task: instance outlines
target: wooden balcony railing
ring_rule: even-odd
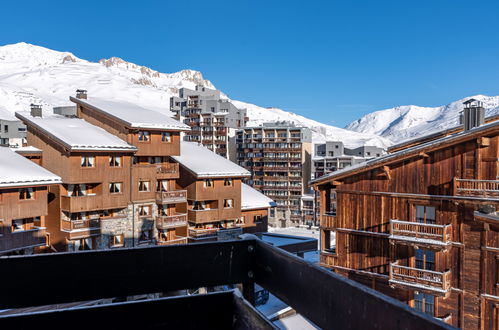
[[[90,211],[96,210],[103,209],[103,200],[102,196],[96,195],[88,195],[84,196],[61,196],[61,209],[72,213]]]
[[[216,236],[218,231],[219,231],[219,228],[205,229],[189,228],[188,232],[190,237],[198,238],[201,237],[207,237]]]
[[[207,223],[216,221],[220,220],[219,213],[219,209],[215,209],[195,210],[189,209],[188,212],[188,221],[195,223]]]
[[[320,265],[324,267],[332,267],[337,265],[337,256],[330,253],[321,252],[320,255]]]
[[[337,228],[336,214],[330,213],[326,214],[323,214],[320,221],[320,226],[326,228]]]
[[[176,236],[176,238],[171,240],[163,241],[159,241],[158,240],[157,245],[172,245],[183,244],[187,244],[188,242],[188,237]]]
[[[64,230],[69,230],[67,231],[82,229],[98,229],[100,226],[99,220],[95,219],[87,219],[83,220],[62,220],[61,223],[61,228]]]
[[[397,263],[391,263],[390,266],[389,279],[392,284],[396,283],[413,287],[420,287],[441,292],[447,292],[451,286],[451,271],[441,272],[427,270],[421,269],[398,265]]]
[[[33,227],[29,230],[23,231],[18,231],[13,233],[7,238],[0,238],[0,252],[18,249],[28,248],[36,246],[40,246],[45,245],[46,242],[45,229],[40,229]]]
[[[453,182],[454,190],[454,194],[460,196],[484,196],[499,197],[499,180],[486,180],[464,179],[454,178]]]
[[[187,191],[185,190],[176,190],[178,191],[157,192],[156,193],[156,202],[159,204],[180,203],[188,201],[187,200]]]
[[[390,232],[391,234],[390,239],[398,239],[405,240],[403,239],[429,240],[444,243],[450,242],[452,238],[452,225],[442,225],[411,222],[391,219],[390,222]]]
[[[187,214],[177,213],[177,214],[169,216],[160,216],[156,217],[156,224],[159,229],[165,229],[173,227],[186,226],[187,224]]]

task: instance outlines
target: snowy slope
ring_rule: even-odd
[[[210,88],[215,88],[210,81],[204,79],[200,71],[184,70],[171,74],[161,73],[146,67],[127,62],[117,57],[102,60],[97,63],[80,59],[68,52],[60,52],[24,43],[19,43],[0,47],[0,106],[12,112],[29,110],[29,104],[34,103],[42,104],[44,112],[50,113],[53,106],[70,105],[69,97],[74,95],[76,89],[86,89],[91,97],[120,100],[137,104],[143,107],[169,114],[169,98],[177,93],[180,87],[194,88],[197,83]],[[305,126],[312,129],[314,142],[329,140],[342,140],[347,146],[352,147],[364,144],[372,144],[385,147],[391,144],[388,140],[371,133],[358,133],[320,123],[292,113],[273,108],[267,109],[248,103],[233,101],[239,107],[247,107],[251,126],[265,121],[284,120],[295,122],[298,126]]]
[[[459,121],[459,114],[463,109],[462,102],[470,98],[474,98],[482,101],[486,110],[486,116],[496,115],[499,114],[499,96],[493,96],[475,95],[456,101],[444,106],[436,107],[420,107],[412,105],[395,107],[370,113],[355,121],[349,124],[346,128],[358,132],[380,135],[396,143],[404,140],[421,136],[458,125]]]

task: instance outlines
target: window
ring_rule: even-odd
[[[435,303],[434,299],[435,299],[433,295],[422,293],[415,293],[414,298],[414,308],[419,311],[427,314],[431,316],[435,316]]]
[[[122,191],[122,183],[110,183],[109,185],[109,189],[110,193],[121,193]]]
[[[168,180],[158,180],[157,183],[156,187],[156,191],[160,192],[164,192],[168,191]]]
[[[110,156],[109,159],[109,166],[112,167],[121,167],[122,161],[122,157],[120,156]]]
[[[19,199],[22,200],[31,200],[35,198],[33,188],[29,188],[31,187],[27,188],[23,188],[19,189]]]
[[[94,242],[92,238],[90,236],[89,238],[85,238],[71,241],[70,242],[68,246],[68,250],[76,251],[91,250],[92,250],[94,246]]]
[[[167,132],[162,132],[162,137],[161,137],[163,142],[171,142],[171,133]]]
[[[113,235],[110,242],[112,247],[123,247],[124,245],[124,235],[122,234],[118,234],[120,235]]]
[[[233,179],[225,178],[224,181],[224,186],[232,186],[233,184]]]
[[[192,209],[195,210],[203,210],[207,209],[205,205],[205,202],[203,201],[194,201]]]
[[[76,196],[86,196],[87,194],[87,185],[85,184],[69,184],[68,187],[68,195],[69,197]]]
[[[16,219],[12,220],[12,232],[16,232],[25,230],[25,219]]]
[[[81,156],[81,167],[86,167],[91,168],[95,167],[95,157],[93,156]]]
[[[139,181],[139,192],[149,192],[150,190],[150,182],[148,181]]]
[[[435,207],[428,206],[416,205],[416,222],[420,223],[435,224],[436,224],[436,211]]]
[[[224,208],[232,208],[233,206],[233,199],[224,199]]]
[[[213,179],[205,179],[204,182],[204,187],[214,187],[214,184]]]
[[[151,214],[151,208],[148,204],[147,206],[139,206],[138,211],[139,216],[150,216]]]
[[[324,233],[324,250],[331,253],[336,254],[336,233],[333,231],[325,230]]]
[[[139,242],[147,242],[152,240],[153,234],[153,230],[142,230],[139,238]]]
[[[260,215],[255,215],[253,218],[254,223],[259,224],[257,223],[262,223],[262,216]]]
[[[144,141],[142,142],[150,141],[150,133],[146,131],[139,131],[138,133],[139,137],[139,141]]]
[[[435,252],[430,250],[421,249],[417,249],[415,254],[416,268],[428,270],[435,271]]]
[[[4,132],[7,133],[8,133],[9,130],[9,126],[8,125],[4,125]]]
[[[148,163],[151,164],[161,164],[163,161],[161,156],[149,156],[148,159]]]

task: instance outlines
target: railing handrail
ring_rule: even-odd
[[[450,273],[450,270],[449,270],[442,272],[428,270],[405,266],[400,265],[396,264],[399,262],[394,262],[396,263],[390,263],[390,267],[396,268],[400,268],[408,270],[412,270],[419,271],[436,275],[441,275],[442,277],[447,274]]]
[[[438,228],[445,228],[453,226],[451,224],[447,224],[443,225],[435,224],[422,223],[410,221],[406,221],[395,219],[390,219],[390,222],[395,223],[405,224],[412,225],[417,225],[429,227]]]
[[[495,183],[499,183],[499,180],[495,180],[477,179],[466,179],[456,178],[455,180],[459,182],[486,182]]]

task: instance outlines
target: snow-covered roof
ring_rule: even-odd
[[[276,203],[271,199],[265,195],[250,186],[246,184],[242,183],[241,190],[241,209],[243,210],[260,209],[264,208],[275,207]]]
[[[199,178],[206,177],[238,177],[249,176],[250,172],[229,160],[220,156],[195,142],[189,142],[181,141],[181,156],[171,156],[184,167],[194,174]]]
[[[123,101],[114,101],[96,98],[81,99],[70,97],[71,101],[104,113],[122,122],[127,126],[134,128],[161,129],[176,130],[190,130],[189,126],[178,121],[165,114],[152,110],[141,107],[135,104]]]
[[[6,147],[0,147],[0,187],[29,186],[42,185],[57,184],[62,182],[60,177],[56,175]]]
[[[13,121],[18,121],[18,120],[14,115],[13,113],[4,108],[5,107],[0,106],[0,120]]]
[[[43,152],[42,151],[42,150],[33,146],[28,146],[24,147],[10,148],[13,151],[20,153],[24,152],[29,153]]]
[[[308,183],[313,184],[327,180],[339,178],[348,174],[368,170],[405,156],[416,154],[426,149],[433,149],[447,145],[455,140],[489,129],[499,126],[499,121],[494,121],[468,130],[445,136],[441,138],[433,140],[423,143],[389,154],[379,157],[371,159],[367,161],[344,168],[312,180]]]
[[[136,150],[136,148],[124,141],[101,128],[93,125],[81,119],[54,115],[49,117],[31,117],[29,112],[16,112],[16,116],[22,120],[28,125],[33,126],[49,135],[72,151],[86,151],[90,150],[109,151],[126,151],[131,152]]]

